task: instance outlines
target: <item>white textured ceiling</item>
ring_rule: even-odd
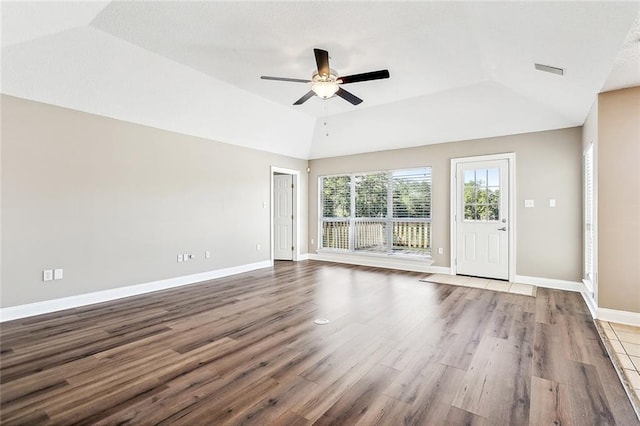
[[[174,131],[301,158],[313,158],[575,126],[582,125],[597,92],[640,84],[637,27],[639,2],[223,2],[2,2],[2,92],[17,96]],[[390,70],[391,79],[350,84],[346,88],[365,101],[356,107],[337,97],[325,101],[314,97],[299,107],[291,104],[310,89],[305,84],[260,80],[260,74],[308,79],[315,68],[313,53],[315,46],[330,51],[331,67],[343,75],[382,69]],[[534,70],[535,62],[567,69],[563,77]]]

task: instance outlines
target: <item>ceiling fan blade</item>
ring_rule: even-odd
[[[296,101],[293,105],[300,105],[305,102],[309,99],[315,95],[316,94],[312,91],[307,92],[305,95]]]
[[[266,80],[284,81],[291,82],[309,83],[312,80],[299,79],[282,77],[262,76],[259,78]]]
[[[354,105],[358,105],[364,101],[351,93],[341,88],[339,88],[337,92],[335,94],[340,97],[341,97],[349,102]]]
[[[330,76],[329,57],[328,52],[324,50],[320,49],[314,49],[314,51],[318,72],[319,75],[323,75]]]
[[[354,83],[357,82],[390,78],[389,70],[378,70],[380,71],[375,71],[347,76],[339,77],[338,80],[342,80],[342,84]]]

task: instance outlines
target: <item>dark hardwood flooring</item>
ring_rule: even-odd
[[[1,325],[1,424],[74,424],[150,424],[363,425],[635,425],[639,424],[579,294],[539,288],[536,298],[418,281],[424,274],[306,261],[297,263],[278,262],[275,267],[199,284],[6,323]],[[332,320],[327,326],[312,324],[320,316]]]

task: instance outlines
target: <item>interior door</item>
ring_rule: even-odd
[[[509,203],[509,161],[505,159],[487,161],[458,163],[456,173],[456,189],[457,206],[455,218],[456,226],[456,258],[458,274],[500,279],[509,279],[509,236],[510,228],[508,207]]]
[[[293,260],[293,176],[284,174],[282,175],[274,175],[274,260]]]

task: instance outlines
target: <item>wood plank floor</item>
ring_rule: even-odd
[[[212,424],[303,425],[315,424],[410,425],[635,425],[639,423],[601,343],[586,307],[578,294],[538,288],[537,298],[419,281],[423,274],[306,261],[297,263],[279,262],[274,267],[200,284],[1,324],[1,424],[70,424],[168,424],[197,425]],[[327,326],[312,324],[318,316],[332,320]]]

